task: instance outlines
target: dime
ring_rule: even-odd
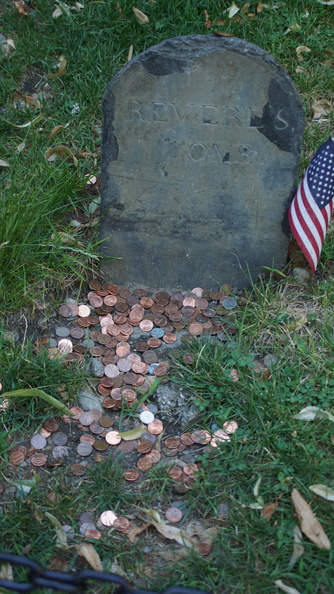
[[[111,445],[116,445],[120,443],[121,441],[121,437],[117,431],[109,431],[105,437],[106,442]]]
[[[30,439],[30,443],[34,448],[38,450],[42,450],[46,445],[47,442],[45,438],[40,434],[36,434]]]
[[[108,511],[104,511],[100,516],[100,520],[103,525],[108,527],[112,526],[117,518],[116,514],[112,511],[110,510],[106,510]]]
[[[58,341],[58,349],[61,354],[71,353],[73,349],[73,344],[71,340],[64,338]]]
[[[133,469],[127,469],[123,474],[125,480],[130,481],[136,481],[139,477],[139,473],[137,470]]]
[[[154,421],[154,417],[153,413],[148,410],[140,413],[140,421],[145,424],[149,425],[150,424]]]
[[[175,507],[171,507],[167,509],[165,514],[168,521],[173,523],[177,523],[178,522],[182,519],[183,515],[182,511],[179,508]]]

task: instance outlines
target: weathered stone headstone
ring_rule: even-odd
[[[145,51],[122,68],[110,83],[105,92],[102,156],[102,214],[101,234],[104,256],[122,258],[111,262],[105,259],[102,268],[113,282],[138,284],[151,287],[191,289],[196,286],[212,288],[225,281],[241,288],[249,283],[249,275],[255,279],[263,266],[281,267],[285,262],[288,239],[282,228],[284,216],[295,187],[304,122],[302,106],[290,78],[266,52],[254,45],[236,38],[194,35],[167,40]]]

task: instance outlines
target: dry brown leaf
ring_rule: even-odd
[[[324,116],[328,114],[332,109],[332,107],[331,103],[327,100],[317,100],[319,101],[315,101],[312,105],[313,115],[313,120],[319,120]]]
[[[291,495],[292,501],[296,511],[302,532],[313,542],[320,548],[330,550],[331,544],[319,521],[315,517],[310,506],[302,496],[297,489],[293,489]]]
[[[195,546],[196,542],[184,531],[174,526],[162,524],[152,521],[151,523],[157,530],[161,534],[167,539],[174,540],[180,544],[186,546],[191,547]]]
[[[24,0],[14,0],[14,3],[15,7],[20,14],[24,15],[28,15],[28,13],[26,10],[25,4]]]
[[[55,73],[52,73],[48,72],[47,77],[50,79],[54,79],[59,77],[66,73],[67,59],[65,58],[63,58],[60,63],[58,69],[59,70]]]
[[[139,23],[143,24],[147,24],[149,21],[149,19],[145,13],[134,7],[132,9]]]
[[[298,61],[303,61],[304,59],[304,57],[302,55],[302,53],[306,53],[311,52],[311,49],[306,46],[298,46],[296,49],[297,57]]]
[[[250,2],[246,2],[243,6],[240,11],[242,14],[246,14],[248,11],[250,6]]]
[[[233,37],[234,35],[230,33],[226,32],[214,31],[213,33],[218,36],[229,37]]]
[[[25,95],[24,98],[25,103],[30,107],[35,107],[39,109],[40,109],[41,105],[39,99],[38,101],[37,97],[29,95]]]
[[[269,5],[262,2],[258,2],[257,9],[256,8],[257,12],[257,13],[261,13],[262,12],[264,8],[268,8],[269,10],[270,6]]]
[[[58,145],[54,147],[51,147],[46,151],[44,155],[45,159],[49,162],[52,162],[56,160],[57,155],[64,155],[69,156],[71,157],[73,161],[75,166],[77,166],[78,162],[78,161],[71,150],[67,147],[63,145]]]
[[[295,563],[298,559],[304,552],[304,548],[301,543],[302,541],[302,534],[300,529],[298,525],[295,525],[293,529],[294,539],[293,553],[290,559],[288,568],[291,570]]]
[[[10,164],[5,161],[1,159],[0,160],[0,167],[10,167]]]
[[[25,146],[25,142],[20,143],[18,146],[17,146],[15,151],[17,155],[18,154],[20,153],[24,150]]]
[[[140,526],[136,526],[133,528],[127,531],[126,534],[131,542],[133,543],[136,542],[137,536],[147,529],[151,524],[150,522]]]
[[[283,580],[277,580],[274,582],[277,587],[288,594],[301,594],[298,590],[292,587],[286,585],[281,581]]]
[[[263,507],[262,511],[261,512],[261,517],[264,518],[269,521],[277,509],[279,505],[279,503],[278,502],[274,502]]]
[[[57,134],[63,129],[65,128],[65,125],[57,125],[59,126],[55,126],[52,130],[50,134],[50,136],[53,136]]]
[[[209,18],[209,14],[208,14],[207,10],[204,10],[205,21],[205,25],[207,28],[211,27],[211,22]]]
[[[84,543],[80,546],[79,551],[79,556],[84,557],[94,570],[99,571],[103,571],[103,568],[101,560],[93,545],[88,543]]]
[[[52,16],[53,18],[57,18],[61,16],[63,14],[61,9],[62,8],[58,7],[53,11]]]
[[[3,579],[8,581],[12,581],[14,580],[12,567],[11,564],[6,562],[7,563],[2,563],[0,566],[0,579]]]

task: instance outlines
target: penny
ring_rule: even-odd
[[[127,357],[130,353],[130,346],[128,342],[120,341],[122,342],[119,342],[116,348],[116,355],[119,357]]]
[[[127,453],[131,453],[134,450],[135,446],[135,440],[127,442],[125,441],[120,444],[118,450],[125,454]]]
[[[180,439],[175,437],[169,437],[164,441],[164,445],[169,449],[173,449],[178,448],[178,447],[180,444]]]
[[[108,511],[104,511],[100,516],[100,520],[103,525],[108,527],[112,526],[117,518],[116,514],[110,510],[106,510]]]
[[[231,439],[227,432],[223,431],[225,430],[218,429],[218,430],[214,432],[213,436],[216,442],[217,441],[219,442],[230,441],[230,438]]]
[[[125,532],[129,529],[130,525],[130,523],[128,519],[124,517],[119,517],[114,521],[113,526],[116,530],[123,532]]]
[[[84,305],[79,305],[78,310],[78,315],[81,317],[87,317],[90,315],[91,311],[89,307],[90,306]]]
[[[120,400],[122,399],[122,395],[121,390],[120,388],[113,388],[111,391],[111,396],[115,401]]]
[[[89,321],[86,320],[88,319],[83,318],[79,318],[77,324],[78,322],[78,326],[82,328],[88,328],[90,326]]]
[[[101,439],[97,440],[94,440],[93,447],[98,451],[104,451],[108,449],[108,444],[105,440]]]
[[[140,306],[143,308],[147,309],[151,308],[154,304],[154,302],[152,298],[145,296],[140,299]]]
[[[154,420],[154,414],[148,410],[146,412],[146,410],[140,413],[140,421],[145,424],[147,425],[151,424]]]
[[[192,322],[189,326],[188,330],[191,335],[197,336],[203,333],[203,325],[199,322]]]
[[[220,304],[226,309],[233,309],[237,307],[237,301],[232,297],[224,297],[220,300]]]
[[[58,349],[61,354],[64,354],[72,352],[73,348],[73,344],[71,340],[64,338],[58,341]]]
[[[116,305],[117,301],[117,297],[114,295],[110,295],[110,294],[106,296],[103,299],[104,304],[108,306],[112,306]]]
[[[183,470],[184,474],[192,478],[195,477],[195,476],[198,471],[199,470],[197,465],[194,463],[190,464],[186,464],[183,468]]]
[[[182,469],[176,466],[172,466],[168,471],[168,475],[173,479],[176,479],[181,477],[183,473]]]
[[[94,439],[93,435],[87,434],[83,434],[85,435],[80,436],[80,442],[85,443],[91,443],[89,444],[93,445],[95,441],[95,437]]]
[[[54,419],[47,419],[43,425],[44,429],[53,433],[59,429],[59,426],[56,420]]]
[[[77,476],[82,476],[86,471],[86,467],[80,464],[73,464],[70,469],[73,474]]]
[[[137,470],[133,469],[126,469],[128,470],[124,471],[123,476],[127,481],[136,481],[139,477],[139,473]]]
[[[41,453],[38,453],[31,456],[30,460],[33,465],[33,466],[37,467],[45,465],[47,460],[47,456]]]
[[[136,394],[134,390],[130,388],[122,388],[121,391],[122,397],[129,402],[130,402],[135,400]]]
[[[138,460],[136,465],[140,470],[145,471],[149,470],[152,466],[152,461],[151,463],[150,459],[143,457]]]
[[[91,289],[95,291],[101,289],[101,284],[99,280],[97,279],[91,279],[88,284]]]
[[[126,323],[119,325],[121,332],[122,335],[124,336],[128,336],[132,334],[133,332],[133,328],[130,324]]]
[[[151,462],[153,464],[157,463],[161,458],[161,453],[158,451],[154,449],[152,449],[149,453],[144,456],[144,458],[145,458]]]
[[[99,422],[100,425],[105,428],[108,428],[112,426],[114,422],[114,420],[113,418],[106,415],[104,415],[100,417]]]
[[[163,430],[163,425],[161,421],[157,419],[155,419],[155,420],[150,423],[149,422],[148,428],[147,426],[149,432],[155,435],[160,434]]]
[[[41,449],[45,448],[47,442],[45,438],[40,434],[36,434],[30,439],[30,443],[35,449],[39,450],[43,450]]]
[[[235,432],[238,428],[238,423],[235,421],[226,421],[223,425],[223,429],[227,434],[231,434]]]
[[[61,432],[54,432],[52,436],[52,440],[55,445],[57,446],[61,446],[65,445],[68,441],[68,437],[65,433]]]
[[[158,377],[162,377],[167,374],[168,370],[168,369],[166,366],[166,365],[159,364],[154,370],[154,375]]]
[[[121,358],[117,363],[117,368],[118,366],[119,371],[123,372],[127,372],[131,370],[132,368],[132,363],[125,358]]]
[[[194,442],[190,433],[185,433],[180,436],[181,443],[187,446],[193,445]]]
[[[82,425],[87,426],[91,425],[94,421],[94,416],[91,412],[87,411],[85,412],[84,412],[80,415],[78,420]]]
[[[23,452],[16,450],[15,450],[10,454],[9,458],[10,462],[15,466],[17,466],[23,462],[24,462],[25,458],[25,454]]]
[[[135,349],[139,352],[143,352],[149,349],[149,346],[147,342],[140,342],[135,345]]]
[[[110,395],[110,388],[106,388],[101,384],[99,384],[97,388],[97,390],[102,396],[106,397]]]
[[[132,372],[127,372],[123,377],[124,384],[125,383],[130,385],[134,385],[135,384],[137,379],[137,375],[136,374]]]
[[[140,329],[144,332],[150,332],[153,328],[154,325],[152,321],[145,319],[141,321],[139,325]]]
[[[110,408],[114,408],[116,404],[116,400],[112,398],[108,397],[106,397],[102,404],[103,408],[107,408],[108,409]]]
[[[182,519],[183,515],[182,511],[179,508],[175,507],[171,507],[167,509],[165,514],[168,521],[173,523],[177,523],[178,522]]]
[[[69,448],[63,445],[57,445],[57,446],[53,448],[52,452],[53,458],[57,460],[62,459],[68,456],[69,454]]]
[[[121,437],[117,431],[109,431],[105,437],[106,442],[111,445],[116,445],[120,443],[121,441]]]
[[[192,440],[193,438],[194,443],[203,444],[208,444],[211,438],[210,433],[208,438],[207,432],[206,432],[203,430],[197,430],[192,433],[191,434]]]
[[[198,297],[202,297],[203,293],[203,288],[199,287],[195,287],[197,288],[193,288],[191,292],[197,296]]]
[[[83,457],[89,456],[92,452],[92,446],[90,443],[84,442],[80,442],[77,447],[76,450],[76,452],[81,456],[85,456]]]
[[[67,305],[61,305],[58,311],[61,316],[65,318],[71,317],[72,316],[72,312],[71,308]]]
[[[204,542],[200,542],[196,544],[196,547],[199,552],[202,556],[205,556],[209,554],[211,550],[211,544]]]
[[[150,365],[157,362],[158,358],[157,353],[149,350],[145,352],[144,351],[143,358],[146,364]]]
[[[110,378],[116,378],[119,374],[119,370],[115,364],[107,364],[104,370],[105,375]]]
[[[90,305],[95,308],[96,308],[100,307],[103,303],[103,298],[96,294],[93,294],[89,299]]]
[[[105,388],[109,387],[109,388],[113,387],[114,381],[113,383],[113,378],[109,378],[105,376],[99,379],[101,385],[102,384]]]
[[[132,363],[136,362],[140,362],[141,361],[141,357],[138,354],[134,353],[129,353],[131,354],[127,355],[127,359]]]
[[[175,334],[170,332],[168,333],[166,333],[163,337],[163,341],[167,344],[172,344],[176,342],[177,340],[177,338]]]
[[[100,435],[102,434],[104,429],[103,428],[99,423],[95,421],[91,426],[90,424],[90,431],[95,435]]]
[[[152,442],[144,441],[137,445],[137,451],[142,454],[145,454],[151,451],[153,446]]]
[[[112,294],[113,295],[118,295],[118,290],[117,285],[113,284],[108,284],[107,287],[108,293]]]
[[[70,411],[73,415],[73,419],[78,420],[81,414],[84,412],[82,408],[78,407],[74,407],[70,408]]]
[[[132,370],[137,374],[146,374],[148,370],[148,367],[146,363],[139,361],[141,362],[136,362],[132,363]]]
[[[95,528],[88,528],[84,534],[85,538],[90,539],[99,540],[101,537],[102,536],[100,531]]]

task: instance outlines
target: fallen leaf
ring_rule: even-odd
[[[132,59],[133,55],[133,45],[131,44],[128,51],[127,62],[128,62]]]
[[[10,164],[5,161],[1,159],[0,160],[0,167],[10,167]]]
[[[229,37],[233,37],[234,35],[230,33],[226,32],[214,31],[213,33],[218,36]]]
[[[322,484],[315,484],[308,487],[311,491],[327,500],[332,501],[334,501],[334,490]]]
[[[139,23],[143,24],[147,24],[149,21],[149,19],[145,13],[134,7],[132,9]]]
[[[8,581],[12,581],[14,580],[12,567],[11,564],[6,562],[7,563],[2,563],[0,566],[0,579],[6,580]]]
[[[302,53],[307,53],[311,51],[311,49],[306,46],[299,46],[296,48],[297,58],[299,61],[303,61],[304,59],[304,57],[302,55]]]
[[[241,9],[241,11],[239,11],[243,14],[246,14],[248,11],[250,7],[250,2],[246,2]]]
[[[135,440],[141,437],[142,434],[146,429],[144,425],[141,425],[141,426],[135,429],[124,432],[119,433],[123,440],[128,441]]]
[[[300,528],[305,535],[320,548],[330,550],[331,544],[320,523],[314,515],[309,505],[301,495],[297,489],[293,489],[291,496],[300,524]]]
[[[55,528],[56,534],[56,546],[64,549],[68,549],[68,545],[66,533],[61,524],[56,517],[49,513],[50,512],[45,512],[45,517],[49,519],[49,520]]]
[[[131,529],[129,529],[126,533],[127,536],[132,543],[136,542],[137,536],[147,529],[149,527],[151,523],[149,522],[141,526],[135,526]]]
[[[63,129],[65,128],[65,125],[57,125],[59,126],[55,126],[52,130],[50,134],[50,136],[53,136],[57,134]]]
[[[261,517],[269,521],[277,509],[279,505],[278,501],[264,506],[261,512]]]
[[[238,7],[235,3],[236,2],[232,2],[232,3],[228,9],[226,9],[226,12],[228,12],[228,18],[232,18],[238,13],[240,9]]]
[[[53,233],[51,236],[51,240],[53,241],[57,240],[66,245],[75,245],[79,247],[85,247],[83,246],[85,245],[80,242],[73,236],[65,232],[56,232],[58,233]]]
[[[139,510],[143,512],[147,515],[154,521],[157,523],[164,525],[164,523],[161,518],[159,514],[156,510],[147,509],[143,508],[137,506]]]
[[[8,38],[7,40],[6,38],[5,44],[13,49],[16,49],[14,41],[12,39]]]
[[[262,2],[258,2],[257,9],[256,8],[257,12],[257,13],[261,13],[262,12],[264,8],[266,8],[270,9],[271,7],[269,5]]]
[[[25,146],[25,142],[23,142],[19,144],[16,148],[15,152],[18,154],[24,150]]]
[[[334,422],[334,416],[330,413],[318,407],[314,406],[309,406],[304,408],[297,414],[292,416],[294,419],[303,420],[307,421],[317,419],[325,419]]]
[[[317,100],[319,101],[315,101],[312,105],[313,115],[313,120],[321,120],[322,116],[328,115],[331,110],[332,110],[332,106],[330,102],[327,100]]]
[[[67,147],[63,145],[57,145],[59,146],[51,147],[45,152],[44,156],[45,158],[48,162],[52,162],[56,160],[57,155],[66,155],[71,157],[75,166],[79,165],[78,164],[78,161],[71,150]]]
[[[260,475],[255,484],[253,488],[253,493],[254,497],[258,497],[259,495],[259,491],[260,485],[262,481],[262,476]]]
[[[293,529],[294,539],[293,553],[290,559],[288,569],[290,570],[298,559],[304,552],[304,548],[301,543],[302,539],[302,534],[300,529],[298,525],[295,525]]]
[[[205,25],[207,28],[211,27],[211,22],[209,18],[209,14],[208,14],[207,10],[204,10],[205,21]]]
[[[56,73],[52,73],[48,72],[46,76],[50,79],[54,79],[59,77],[66,73],[67,59],[65,58],[63,58],[60,63],[58,69]]]
[[[167,539],[174,540],[180,544],[190,547],[194,547],[196,543],[186,532],[174,526],[163,524],[157,523],[153,521],[151,523],[157,530],[161,534]]]
[[[115,559],[112,563],[110,568],[110,572],[124,578],[127,578],[127,574],[126,573],[121,567],[118,563],[117,559]]]
[[[282,580],[277,580],[273,583],[275,583],[275,585],[283,591],[289,594],[301,594],[297,589],[288,586],[283,583]]]
[[[52,16],[53,18],[57,18],[61,16],[63,14],[61,9],[62,8],[58,7],[53,11]]]
[[[28,15],[28,13],[25,8],[25,4],[24,0],[14,0],[14,3],[15,7],[19,13],[24,15]]]
[[[84,9],[84,5],[80,4],[82,3],[76,2],[75,3],[75,8],[79,11],[83,9]]]
[[[319,0],[317,1],[324,5],[334,5],[334,0]]]
[[[103,571],[103,568],[101,560],[93,545],[88,543],[84,543],[80,546],[79,551],[79,556],[84,557],[86,560],[91,566],[95,571]]]
[[[305,69],[300,66],[298,66],[295,70],[296,73],[305,73],[306,71]]]

